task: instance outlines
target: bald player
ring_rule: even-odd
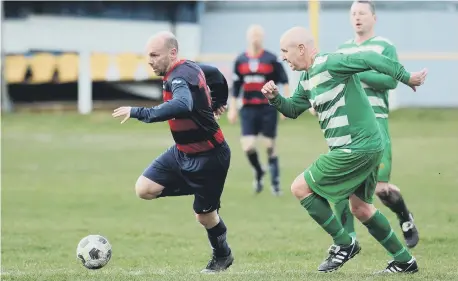
[[[407,246],[411,248],[415,247],[419,241],[418,231],[414,223],[413,216],[407,207],[398,187],[390,183],[391,168],[392,160],[391,139],[389,133],[388,119],[389,111],[388,96],[390,90],[397,88],[397,81],[389,76],[371,70],[357,74],[367,95],[381,129],[386,136],[386,145],[377,176],[377,183],[375,193],[384,205],[396,214]],[[341,45],[337,52],[346,53],[353,53],[365,51],[374,51],[397,61],[398,58],[395,46],[387,39],[383,37],[375,35],[374,28],[376,21],[375,4],[371,1],[355,1],[351,8],[350,16],[352,25],[355,32],[355,38],[348,41]],[[348,200],[343,200],[336,205],[336,215],[341,221],[344,227],[351,235],[355,235],[354,220],[349,208],[349,204]]]
[[[288,62],[292,70],[303,71],[300,81],[291,99],[280,96],[275,82],[270,81],[264,85],[262,92],[274,107],[286,116],[294,119],[312,107],[316,112],[329,149],[328,153],[322,155],[294,180],[291,186],[292,193],[315,221],[333,238],[334,243],[329,250],[329,255],[317,269],[321,272],[330,272],[339,268],[361,251],[359,243],[343,227],[332,211],[329,202],[336,203],[349,198],[353,215],[361,221],[368,229],[370,234],[386,249],[393,258],[382,272],[391,273],[412,273],[418,271],[417,262],[397,237],[386,218],[372,203],[376,185],[376,177],[386,142],[380,130],[373,110],[356,74],[369,70],[376,70],[414,88],[423,84],[427,74],[426,70],[412,73],[406,72],[403,66],[397,62],[374,52],[365,52],[350,54],[326,54],[318,53],[311,35],[307,30],[301,27],[296,27],[289,30],[282,36],[280,43],[283,59]]]
[[[263,189],[263,177],[265,173],[258,156],[256,145],[257,136],[262,135],[267,150],[268,162],[271,179],[272,193],[275,195],[280,195],[280,179],[278,158],[275,146],[275,141],[277,134],[277,128],[278,114],[274,107],[269,105],[268,100],[261,94],[261,88],[267,81],[272,80],[276,83],[284,86],[285,93],[289,93],[288,82],[288,78],[282,65],[276,55],[264,49],[263,45],[264,33],[263,28],[258,25],[251,25],[247,31],[247,36],[248,46],[247,51],[239,55],[235,61],[234,66],[234,74],[232,92],[232,96],[230,99],[228,117],[230,123],[234,123],[237,119],[238,113],[237,99],[242,93],[242,107],[240,110],[240,114],[242,133],[241,141],[242,147],[254,171],[255,176],[254,185],[255,193],[260,193]]]
[[[114,110],[113,117],[123,117],[122,124],[130,118],[134,118],[146,123],[168,121],[175,144],[153,161],[150,166],[146,168],[135,184],[136,193],[141,199],[150,200],[163,197],[175,196],[194,195],[193,208],[197,219],[206,229],[209,241],[213,251],[213,255],[203,273],[211,273],[225,270],[232,264],[234,259],[226,239],[227,228],[218,213],[220,206],[220,199],[224,186],[230,162],[231,154],[230,149],[214,116],[223,113],[223,106],[212,108],[212,98],[209,90],[219,91],[213,95],[227,95],[228,89],[224,84],[221,73],[213,68],[206,66],[208,76],[213,83],[207,86],[206,75],[196,63],[178,58],[178,43],[174,35],[168,32],[159,32],[148,41],[146,49],[149,64],[158,76],[163,76],[163,95],[164,103],[158,106],[150,108],[138,107],[121,107]]]

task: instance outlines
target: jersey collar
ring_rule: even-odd
[[[164,75],[163,80],[164,81],[166,81],[173,70],[179,65],[183,64],[186,60],[182,59],[184,60],[180,60],[173,65],[172,66],[166,74]]]

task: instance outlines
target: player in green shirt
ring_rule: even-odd
[[[386,145],[377,176],[377,183],[375,194],[379,197],[383,204],[393,211],[397,215],[406,243],[409,248],[415,247],[419,240],[419,235],[412,216],[405,203],[398,187],[389,183],[390,179],[392,158],[391,141],[389,133],[388,120],[389,108],[388,97],[389,91],[397,88],[397,81],[389,76],[371,70],[357,74],[367,95],[381,129],[386,136]],[[382,37],[374,35],[374,25],[376,21],[375,7],[372,1],[355,1],[351,8],[351,21],[356,34],[354,39],[346,42],[340,46],[337,52],[341,53],[350,54],[363,51],[374,51],[397,61],[398,59],[395,46],[388,40]],[[336,214],[347,231],[353,236],[355,236],[354,219],[350,211],[348,200],[344,200],[336,204],[335,208]]]
[[[385,216],[378,211],[372,203],[375,190],[377,173],[386,142],[384,136],[379,128],[374,112],[356,74],[372,69],[390,76],[413,88],[422,85],[426,77],[426,70],[414,73],[406,72],[403,66],[397,62],[373,52],[364,52],[352,54],[317,54],[311,34],[304,28],[296,27],[289,30],[282,36],[280,43],[283,59],[287,61],[293,70],[304,71],[292,98],[285,98],[280,95],[277,87],[272,80],[264,85],[262,92],[279,112],[290,118],[296,118],[305,111],[313,107],[317,114],[319,122],[330,151],[322,155],[294,180],[291,186],[291,191],[310,215],[333,239],[334,243],[329,250],[329,255],[318,269],[322,273],[336,270],[359,252],[361,248],[355,238],[350,236],[332,211],[329,202],[336,203],[349,198],[353,215],[361,221],[368,229],[370,234],[389,252],[393,259],[382,272],[398,273],[405,272],[413,273],[418,271],[417,262],[396,236]]]

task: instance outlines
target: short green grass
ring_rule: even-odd
[[[133,188],[136,178],[150,162],[173,142],[166,124],[145,124],[132,120],[121,126],[108,112],[83,116],[68,113],[56,114],[20,114],[4,115],[2,121],[2,280],[40,281],[75,280],[106,280],[115,281],[138,280],[263,280],[408,280],[458,280],[457,264],[458,240],[457,198],[458,176],[458,110],[404,110],[393,113],[391,120],[394,160],[393,182],[400,186],[410,209],[414,212],[421,236],[420,244],[413,251],[422,270],[414,276],[374,277],[372,273],[383,268],[389,257],[361,225],[357,223],[357,230],[363,249],[361,253],[336,273],[318,274],[316,270],[332,241],[310,218],[288,191],[291,181],[320,154],[327,151],[323,137],[313,117],[306,114],[301,119],[281,121],[278,145],[284,196],[278,198],[271,196],[269,189],[255,197],[251,191],[252,172],[239,146],[239,126],[228,125],[224,118],[220,123],[232,148],[232,163],[223,198],[221,213],[229,229],[228,238],[236,259],[234,264],[226,273],[204,277],[199,272],[207,263],[210,253],[205,231],[195,220],[192,209],[192,197],[168,198],[152,201],[143,201],[136,198]],[[76,247],[79,240],[89,234],[103,234],[113,244],[113,258],[105,268],[97,271],[87,271],[76,259]],[[394,215],[377,201],[381,210],[387,215],[399,236],[400,230]],[[260,154],[264,163],[266,159],[264,151]]]

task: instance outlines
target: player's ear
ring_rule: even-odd
[[[306,49],[304,44],[299,44],[298,47],[300,55],[304,55],[305,53],[305,49]]]
[[[177,49],[176,48],[172,48],[170,51],[170,55],[174,57],[178,56],[177,55]]]

